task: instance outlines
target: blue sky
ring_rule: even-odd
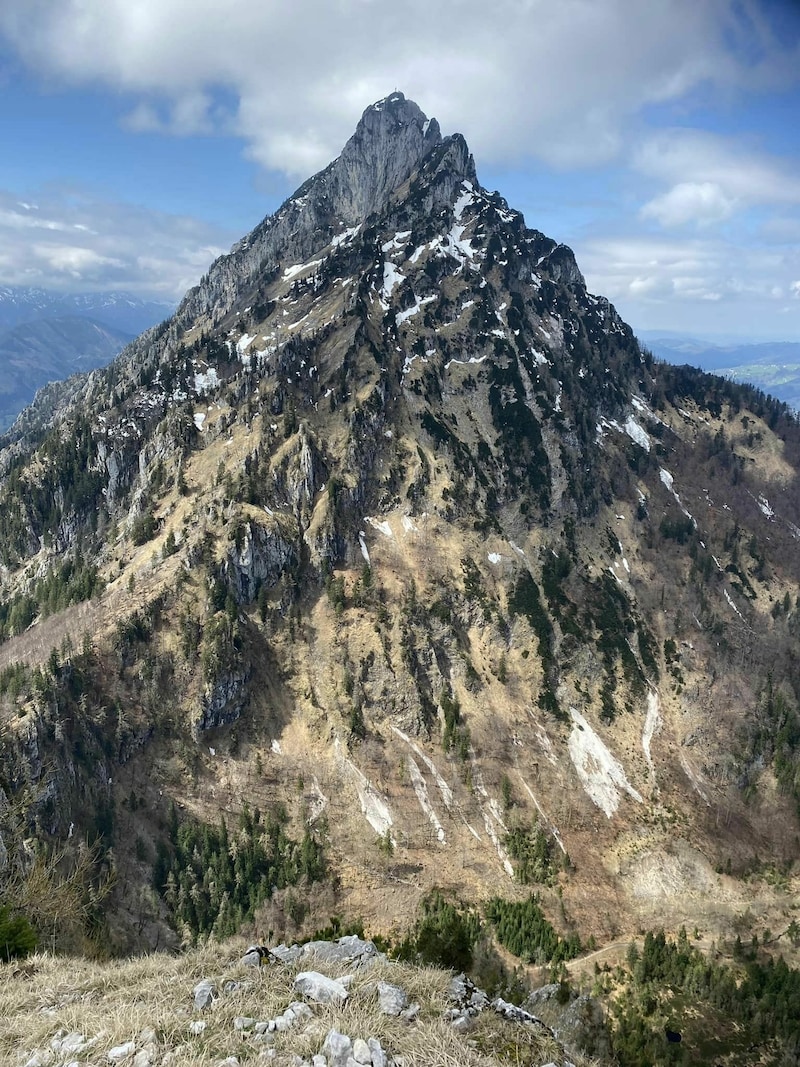
[[[800,4],[792,0],[536,0],[395,0],[225,0],[5,0],[0,8],[0,285],[37,285],[78,291],[116,288],[173,301],[199,279],[209,263],[280,203],[301,181],[337,155],[366,105],[398,88],[449,131],[466,135],[483,185],[500,190],[530,225],[572,246],[591,290],[609,296],[636,330],[663,329],[716,337],[800,340]]]

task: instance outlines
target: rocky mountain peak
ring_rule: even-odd
[[[407,180],[427,156],[442,140],[439,125],[435,119],[428,119],[415,102],[406,99],[402,93],[397,92],[366,108],[354,133],[328,172],[328,190],[339,218],[348,225],[356,225],[369,215],[384,206],[391,193]]]

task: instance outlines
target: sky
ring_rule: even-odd
[[[493,0],[89,0],[0,0],[0,285],[30,285],[76,292],[123,289],[144,297],[177,301],[214,260],[340,152],[366,106],[398,89],[440,122],[443,133],[462,132],[474,155],[480,181],[524,213],[528,225],[572,246],[590,291],[606,295],[636,331],[670,331],[717,339],[800,341],[800,0]]]

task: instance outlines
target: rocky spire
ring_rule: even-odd
[[[438,122],[434,119],[428,120],[416,103],[406,99],[402,93],[396,92],[366,108],[354,133],[328,172],[328,190],[335,212],[343,222],[354,226],[385,203],[391,192],[407,180],[425,158],[442,140]]]

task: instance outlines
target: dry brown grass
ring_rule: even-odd
[[[347,967],[306,961],[290,966],[275,964],[255,970],[239,963],[245,942],[235,941],[220,945],[207,945],[177,957],[159,954],[107,963],[42,955],[0,967],[0,1062],[11,1067],[23,1065],[35,1050],[46,1051],[56,1035],[77,1032],[96,1042],[78,1057],[80,1064],[104,1065],[108,1050],[132,1040],[142,1047],[141,1033],[148,1029],[156,1032],[157,1051],[151,1045],[152,1063],[158,1065],[169,1050],[171,1067],[210,1067],[233,1055],[243,1064],[257,1061],[265,1048],[275,1048],[275,1063],[292,1064],[295,1054],[309,1059],[320,1050],[331,1027],[354,1038],[377,1037],[388,1053],[403,1056],[406,1067],[479,1067],[507,1063],[522,1065],[563,1061],[560,1046],[536,1027],[506,1023],[487,1011],[464,1036],[458,1033],[442,1018],[450,972],[381,961],[354,972],[348,1001],[341,1007],[312,1005],[313,1017],[263,1043],[250,1032],[237,1030],[233,1023],[238,1015],[266,1021],[281,1014],[296,997],[291,986],[298,970],[317,969],[335,978],[347,973]],[[402,986],[420,1007],[418,1020],[411,1023],[379,1013],[375,985],[382,979]],[[222,994],[211,1009],[199,1013],[193,1009],[193,988],[203,977],[213,980]],[[207,1024],[203,1034],[191,1035],[189,1023],[201,1019]],[[239,983],[232,992],[222,993],[227,981]]]

